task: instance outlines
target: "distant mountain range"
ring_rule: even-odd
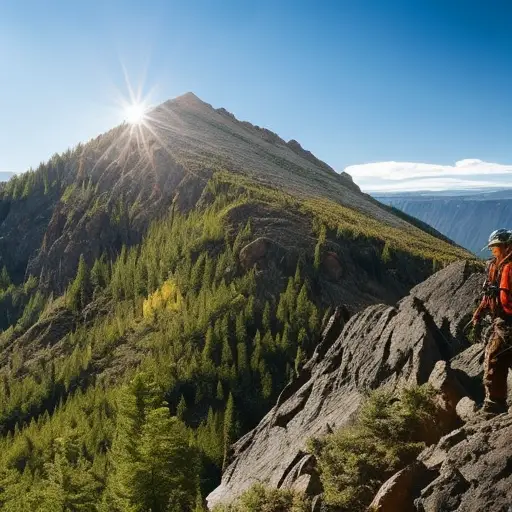
[[[0,181],[8,181],[15,173],[7,171],[0,171]]]
[[[492,231],[499,228],[512,228],[512,189],[505,189],[489,192],[477,191],[466,192],[418,193],[410,193],[379,195],[373,195],[376,199],[400,210],[425,222],[459,244],[480,256],[485,257],[489,253],[481,251]]]

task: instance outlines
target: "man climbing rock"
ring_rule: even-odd
[[[490,236],[487,247],[492,251],[493,258],[489,265],[487,277],[484,286],[482,301],[473,315],[473,325],[477,326],[483,315],[489,314],[493,321],[491,334],[485,349],[484,374],[485,400],[481,410],[485,414],[494,415],[507,411],[507,380],[508,370],[512,365],[512,232],[504,229],[494,231]]]

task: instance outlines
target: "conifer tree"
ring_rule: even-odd
[[[216,395],[217,400],[224,400],[224,392],[222,384],[220,380],[219,380],[217,384]]]
[[[189,435],[185,426],[177,418],[169,416],[169,410],[165,407],[161,407],[148,412],[146,420],[143,426],[139,449],[140,457],[139,462],[132,469],[133,478],[131,480],[132,487],[131,500],[137,510],[149,510],[156,512],[190,510],[195,504],[195,494],[199,482],[198,478],[199,460],[197,451],[189,442]]]
[[[297,350],[294,366],[295,366],[295,371],[296,375],[298,375],[302,369],[306,361],[306,359],[305,354],[301,346],[299,346]]]
[[[137,472],[141,458],[139,445],[148,412],[158,403],[158,395],[154,383],[150,381],[147,375],[139,373],[120,393],[118,399],[118,411],[116,430],[109,458],[111,467],[108,477],[106,490],[103,496],[102,510],[106,511],[120,512],[136,510],[134,503],[135,481],[138,477]]]
[[[91,291],[90,288],[90,276],[88,267],[82,254],[80,258],[76,276],[68,291],[68,299],[70,307],[73,311],[79,311],[85,307],[89,300]]]
[[[241,342],[237,344],[237,369],[239,374],[244,376],[247,371],[248,367],[248,359],[246,343],[245,342]]]
[[[263,312],[262,321],[262,325],[265,330],[270,330],[271,326],[271,318],[270,305],[268,301],[265,304]]]
[[[234,440],[235,434],[235,414],[233,397],[230,392],[228,399],[224,415],[223,438],[224,436],[224,453],[223,470],[226,468],[228,460],[228,452],[230,447]]]
[[[326,229],[324,225],[322,225],[320,229],[319,237],[315,248],[314,259],[314,269],[319,270],[321,262],[321,257],[323,245],[325,244],[326,238]]]
[[[259,368],[261,357],[262,350],[261,343],[261,336],[259,330],[257,330],[253,342],[253,348],[252,352],[250,365],[253,372],[257,371]]]
[[[183,420],[185,412],[187,407],[185,399],[183,395],[182,394],[179,402],[177,406],[176,415],[180,420]]]
[[[57,444],[53,461],[45,466],[47,476],[41,489],[37,494],[39,504],[43,510],[60,510],[64,511],[71,510],[94,510],[100,485],[90,472],[90,464],[79,453],[79,448],[76,440],[58,438],[55,443]]]
[[[227,337],[224,337],[223,341],[221,358],[222,366],[225,367],[229,367],[233,362],[233,355],[229,340]]]
[[[307,293],[307,288],[305,282],[301,288],[299,294],[297,298],[296,313],[296,318],[298,328],[308,325],[309,317],[310,304]]]
[[[302,281],[301,274],[301,265],[299,260],[297,263],[296,270],[294,276],[294,284],[297,288],[299,286],[301,281]]]
[[[245,343],[246,335],[247,335],[244,316],[242,311],[237,315],[235,325],[235,337],[238,343]]]
[[[264,399],[269,399],[271,396],[273,391],[272,387],[272,377],[267,368],[263,360],[260,364],[261,386],[262,390],[262,394]]]
[[[213,329],[210,324],[207,330],[205,340],[205,342],[202,353],[202,360],[204,365],[213,362],[214,350],[214,334]]]
[[[9,274],[5,265],[4,265],[0,273],[0,291],[3,289],[7,289],[11,284],[11,280]]]

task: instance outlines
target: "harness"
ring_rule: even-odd
[[[487,300],[489,307],[492,316],[502,318],[508,321],[512,321],[512,314],[505,312],[500,299],[500,292],[505,291],[510,298],[512,295],[512,291],[509,289],[501,287],[501,280],[503,271],[506,264],[512,262],[512,250],[500,263],[498,266],[495,259],[491,261],[488,269],[487,277],[484,283],[483,290],[483,295]]]

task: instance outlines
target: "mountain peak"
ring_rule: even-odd
[[[190,107],[208,105],[207,103],[203,101],[194,93],[189,91],[181,95],[167,101],[163,104],[170,104],[177,105],[185,107]]]

